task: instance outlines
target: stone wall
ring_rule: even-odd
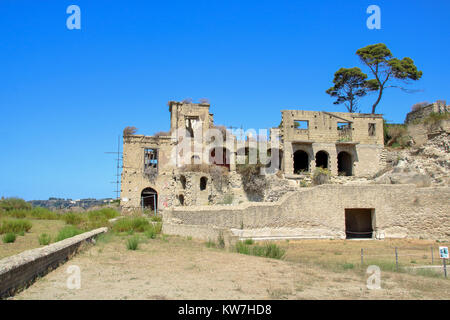
[[[31,284],[36,278],[44,275],[68,259],[77,252],[81,245],[91,240],[101,233],[107,232],[107,228],[100,228],[49,245],[44,247],[25,251],[19,254],[0,260],[0,298],[4,298],[13,295],[19,290]]]
[[[412,123],[415,121],[421,120],[425,118],[431,114],[432,113],[437,113],[450,112],[450,106],[446,105],[444,101],[440,101],[431,104],[427,106],[420,108],[417,110],[409,112],[406,116],[405,123],[408,124]]]
[[[283,236],[286,230],[297,229],[299,237],[314,238],[345,238],[345,209],[360,208],[374,209],[375,217],[374,231],[377,238],[411,238],[450,239],[450,222],[450,187],[417,188],[413,185],[382,185],[368,184],[366,185],[323,185],[315,187],[302,189],[285,195],[280,201],[272,203],[246,203],[235,206],[228,206],[177,208],[168,209],[163,212],[164,228],[173,234],[177,234],[177,227],[196,226],[206,226],[219,228],[249,230],[258,230],[260,236],[269,235]],[[197,237],[194,227],[189,236]]]

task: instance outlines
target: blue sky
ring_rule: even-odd
[[[105,197],[113,197],[115,167],[114,156],[103,152],[116,150],[117,138],[125,126],[136,126],[143,135],[169,130],[169,115],[167,101],[190,97],[196,100],[205,97],[210,100],[216,123],[251,128],[268,128],[280,124],[280,109],[345,111],[343,106],[335,106],[325,90],[331,86],[334,72],[341,67],[360,67],[367,72],[355,55],[357,48],[383,41],[397,57],[410,56],[424,73],[423,78],[410,87],[421,91],[412,95],[393,89],[386,91],[377,110],[392,122],[402,122],[413,103],[424,101],[450,100],[450,26],[449,22],[450,2],[446,0],[426,1],[403,0],[389,1],[263,1],[228,0],[182,1],[73,1],[0,0],[0,108],[1,112],[0,129],[0,196],[18,196],[27,199]],[[66,7],[76,3],[81,9],[81,30],[68,30],[66,26]],[[366,27],[367,7],[376,3],[381,9],[381,30],[370,30]],[[371,95],[361,101],[361,110],[368,113],[375,96]]]

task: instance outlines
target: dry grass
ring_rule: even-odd
[[[450,295],[450,281],[429,277],[413,275],[405,273],[382,272],[382,290],[367,290],[365,272],[358,270],[334,270],[317,263],[329,261],[340,262],[346,259],[358,259],[358,249],[362,245],[372,250],[390,248],[390,246],[404,244],[419,249],[427,247],[430,242],[346,241],[305,241],[294,241],[278,243],[287,249],[286,261],[239,254],[222,249],[206,247],[204,242],[187,239],[183,237],[159,236],[155,239],[141,239],[139,249],[135,251],[126,249],[125,242],[133,236],[108,234],[95,245],[75,257],[68,263],[55,270],[15,297],[19,299],[161,299],[250,299],[448,299]],[[66,288],[67,270],[68,265],[77,265],[81,268],[82,286],[80,290],[70,290]],[[339,249],[342,254],[334,255]]]
[[[39,240],[39,236],[43,233],[50,235],[54,239],[60,229],[65,225],[64,221],[58,220],[35,220],[29,219],[32,224],[32,228],[26,233],[22,236],[18,235],[14,243],[2,244],[0,246],[0,259],[31,249],[35,248],[40,247]]]

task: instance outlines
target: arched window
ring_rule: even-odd
[[[141,205],[143,209],[150,209],[155,211],[157,210],[158,202],[158,195],[156,191],[152,188],[148,187],[150,188],[145,188],[141,193]]]
[[[328,168],[329,164],[329,157],[327,152],[323,151],[318,151],[320,152],[317,152],[315,157],[316,159],[316,167],[321,167],[325,169]]]

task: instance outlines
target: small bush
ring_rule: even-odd
[[[119,220],[115,222],[113,226],[113,230],[116,232],[127,232],[131,231],[136,232],[144,232],[151,228],[149,221],[146,218],[142,217],[128,217]]]
[[[162,220],[163,219],[159,216],[152,216],[150,219],[151,221],[156,222],[161,222]]]
[[[8,233],[7,233],[2,237],[2,241],[5,243],[11,243],[15,242],[16,238],[16,235],[14,233],[10,232]]]
[[[15,210],[30,210],[32,206],[31,205],[31,204],[22,199],[18,198],[10,197],[12,198],[7,198],[0,200],[0,208],[6,211]]]
[[[262,246],[257,245],[251,246],[247,244],[243,241],[236,242],[235,248],[236,252],[243,254],[251,255],[270,258],[277,259],[282,259],[285,254],[285,250],[279,247],[273,243],[267,243]]]
[[[312,179],[314,184],[317,185],[325,184],[328,183],[329,179],[330,179],[331,173],[328,169],[320,167],[317,167],[314,172],[313,175]]]
[[[161,233],[162,225],[161,223],[157,223],[155,224],[150,224],[148,228],[147,229],[144,234],[149,238],[153,239],[156,238],[157,234],[159,234]]]
[[[47,245],[51,242],[51,238],[49,234],[44,233],[40,235],[38,239],[40,245]]]
[[[15,220],[4,220],[0,228],[0,234],[9,233],[13,232],[11,233],[27,232],[32,228],[32,224],[30,221],[23,219],[17,219]]]
[[[133,236],[127,240],[126,246],[128,250],[137,250],[139,245],[139,237],[135,236]]]
[[[123,136],[126,137],[128,136],[133,135],[137,132],[137,128],[132,126],[127,126],[123,131]]]
[[[244,239],[244,244],[249,245],[250,245],[254,244],[254,240],[252,239],[246,239],[245,241]]]
[[[343,269],[345,270],[354,269],[354,264],[350,263],[344,263],[342,266]]]
[[[53,211],[49,210],[45,208],[39,207],[35,207],[29,212],[29,216],[35,219],[48,220],[58,220],[60,217],[61,216],[57,213]]]
[[[82,223],[83,221],[87,220],[87,217],[84,215],[80,213],[76,213],[71,212],[64,214],[63,214],[62,218],[66,223],[67,224],[74,225],[78,225]]]
[[[74,226],[69,225],[62,228],[59,232],[56,238],[56,241],[60,241],[65,239],[70,238],[79,234],[83,233],[83,231],[79,229]]]

